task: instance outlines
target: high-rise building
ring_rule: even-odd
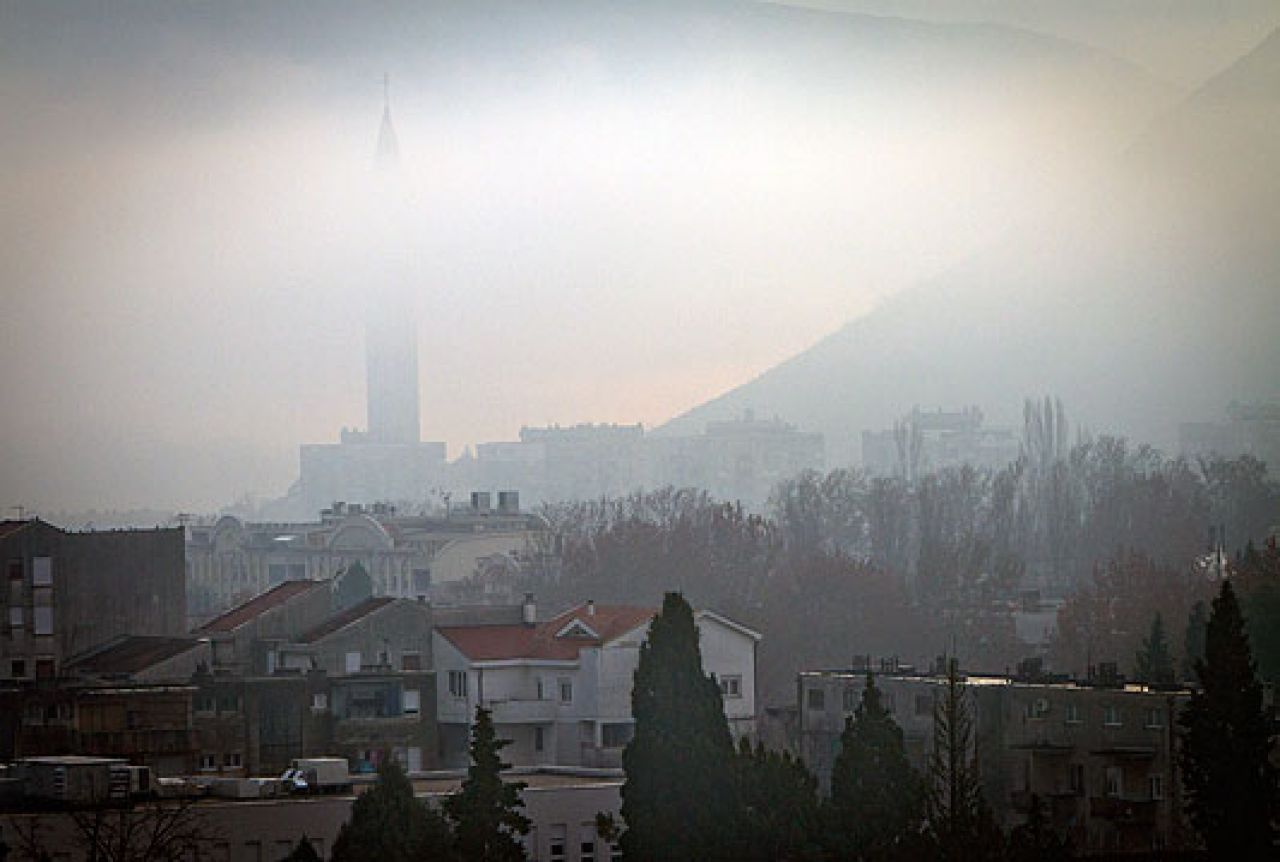
[[[420,413],[416,322],[411,303],[405,293],[405,285],[392,283],[372,291],[366,326],[367,414],[368,440],[374,443],[413,444],[420,442]],[[385,103],[376,149],[375,165],[387,196],[395,196],[399,164],[399,148],[391,116],[388,96]],[[393,273],[390,277],[394,280],[401,274]]]
[[[417,333],[410,281],[411,273],[395,264],[403,250],[393,247],[398,237],[399,149],[388,100],[385,104],[375,152],[376,181],[388,221],[382,234],[388,245],[370,251],[369,265],[364,277],[367,392],[367,430],[343,430],[339,444],[304,444],[300,450],[300,480],[290,495],[291,508],[299,513],[312,513],[335,500],[370,504],[383,501],[423,501],[441,483],[445,470],[446,444],[421,441]]]

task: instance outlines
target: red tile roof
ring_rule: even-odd
[[[367,599],[336,614],[300,636],[298,640],[301,643],[310,644],[338,630],[367,616],[394,601],[393,597],[375,597]]]
[[[197,633],[217,633],[230,632],[270,610],[297,596],[319,587],[328,587],[328,581],[286,581],[213,619],[197,630]]]
[[[575,660],[583,646],[598,646],[613,640],[649,622],[656,613],[656,609],[633,606],[595,606],[593,614],[588,612],[588,605],[584,604],[568,610],[547,621],[532,625],[488,625],[441,627],[436,630],[472,661],[488,661],[518,659]],[[575,619],[597,633],[599,637],[569,635],[557,637]]]
[[[93,651],[71,659],[67,664],[67,669],[73,672],[96,674],[131,674],[139,672],[197,647],[202,642],[194,638],[180,638],[160,636],[126,636],[116,639]]]

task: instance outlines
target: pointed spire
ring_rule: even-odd
[[[380,170],[391,171],[397,168],[399,163],[399,155],[398,144],[391,118],[389,96],[389,74],[384,73],[384,111],[379,132],[376,150],[376,165]]]

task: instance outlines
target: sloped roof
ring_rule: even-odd
[[[286,581],[213,619],[196,631],[200,633],[223,633],[232,631],[272,609],[278,607],[294,597],[318,587],[327,587],[329,582],[302,580],[300,581]]]
[[[124,635],[93,651],[71,659],[66,666],[68,670],[74,672],[109,675],[137,673],[197,647],[202,642],[195,638]]]
[[[488,625],[441,627],[436,630],[472,661],[496,661],[518,659],[533,659],[571,661],[577,659],[580,649],[585,646],[598,646],[616,639],[640,626],[647,624],[657,612],[654,608],[619,605],[594,606],[594,613],[589,613],[589,604],[583,604],[566,611],[549,620],[533,625]],[[576,621],[595,632],[599,637],[571,634],[557,636]]]
[[[27,520],[5,520],[0,522],[0,539],[5,538],[31,525],[35,521]]]
[[[315,627],[304,633],[298,639],[298,643],[311,644],[367,616],[392,603],[395,599],[391,597],[371,597],[330,617]]]

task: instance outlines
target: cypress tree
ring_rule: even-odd
[[[1161,614],[1157,612],[1153,619],[1149,635],[1143,642],[1142,648],[1135,657],[1136,676],[1140,681],[1151,684],[1162,685],[1174,683],[1175,673],[1172,655],[1165,632]]]
[[[691,608],[678,593],[668,593],[641,649],[632,694],[632,712],[635,722],[635,735],[622,754],[626,780],[623,787],[621,813],[626,827],[619,840],[627,862],[733,859],[738,823],[733,746],[717,681],[703,672],[696,628]]]
[[[933,750],[931,754],[927,799],[928,825],[936,859],[950,862],[970,862],[1001,858],[1004,840],[983,797],[977,764],[973,719],[965,697],[956,659],[951,659],[948,665],[947,683],[941,699],[935,704]]]
[[[882,859],[896,857],[917,842],[924,816],[925,788],[921,777],[909,763],[905,750],[902,731],[884,705],[873,675],[868,673],[861,701],[854,715],[847,719],[832,772],[830,797],[827,804],[828,845],[834,860]]]
[[[1184,678],[1189,679],[1194,678],[1196,663],[1204,659],[1205,649],[1205,634],[1208,618],[1208,611],[1203,601],[1197,601],[1190,612],[1185,633],[1185,642],[1183,668]]]
[[[379,766],[377,781],[373,788],[357,797],[353,804],[351,819],[342,826],[333,849],[333,862],[411,862],[423,858],[450,860],[451,842],[447,825],[439,814],[415,798],[411,782],[395,758],[386,757]]]
[[[520,837],[529,832],[530,822],[520,811],[524,804],[520,794],[526,785],[521,782],[503,782],[500,773],[511,766],[501,761],[500,750],[511,743],[497,738],[490,711],[478,705],[471,731],[470,748],[471,764],[461,789],[444,800],[443,809],[453,824],[458,855],[469,862],[514,862],[527,859]]]
[[[791,862],[823,859],[820,845],[821,823],[816,780],[799,759],[793,759],[790,754],[766,750],[762,743],[753,748],[745,737],[740,743],[737,759],[739,797],[742,807],[738,858],[744,862]]]
[[[1263,689],[1256,675],[1243,618],[1230,580],[1225,580],[1213,605],[1205,632],[1205,657],[1194,666],[1200,687],[1179,718],[1184,732],[1181,760],[1188,813],[1213,859],[1262,859],[1274,852],[1275,830],[1271,819],[1279,809],[1277,771],[1270,761],[1272,746],[1269,723],[1263,709]]]

